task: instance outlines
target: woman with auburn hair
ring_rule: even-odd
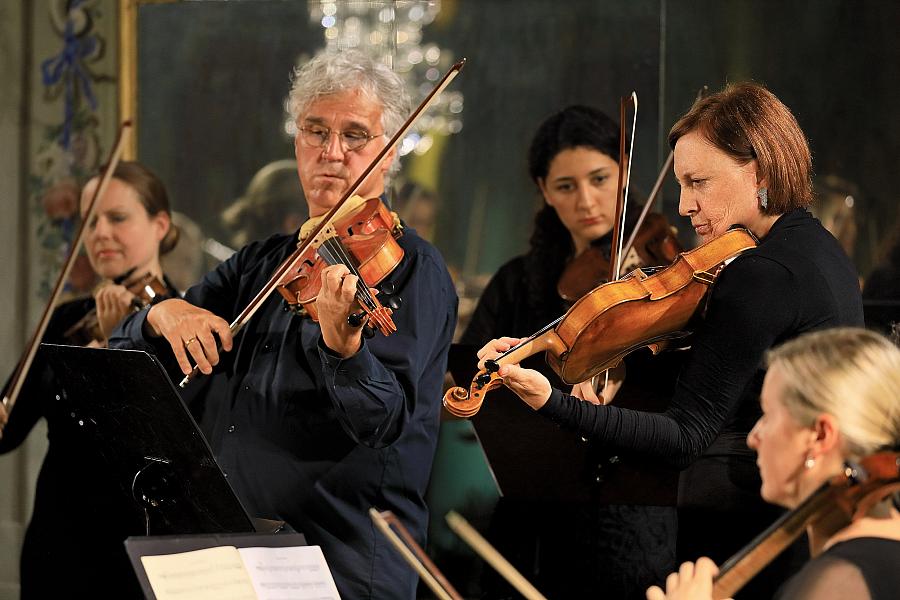
[[[757,452],[762,480],[761,494],[765,500],[793,509],[828,480],[842,471],[846,460],[857,461],[878,451],[900,451],[900,350],[881,335],[861,329],[842,328],[806,334],[768,353],[768,369],[760,396],[763,414],[747,438],[748,446]],[[863,517],[836,530],[819,520],[806,528],[813,559],[781,588],[776,597],[795,600],[827,600],[831,599],[878,600],[895,598],[900,587],[900,515],[896,503],[899,498],[888,498],[873,506]],[[696,564],[686,563],[667,579],[665,593],[657,586],[647,590],[647,600],[708,600],[712,598],[712,579],[718,570],[713,561],[702,557]]]
[[[762,85],[743,82],[701,99],[672,128],[668,140],[674,151],[674,172],[681,189],[679,209],[704,242],[724,234],[733,224],[745,227],[759,239],[759,245],[733,260],[719,275],[704,308],[668,409],[658,414],[584,402],[553,387],[544,375],[517,365],[502,365],[499,372],[505,384],[538,413],[623,456],[638,456],[680,468],[678,554],[682,561],[705,555],[722,562],[774,520],[775,514],[759,497],[759,477],[754,454],[742,443],[759,415],[758,395],[765,372],[764,353],[774,346],[811,330],[862,325],[863,319],[857,272],[839,244],[806,209],[812,200],[810,152],[804,135],[789,109]],[[772,587],[789,574],[794,556],[788,553],[740,597],[771,597]],[[479,353],[479,359],[494,358],[520,340],[502,337],[487,344]]]
[[[86,597],[142,598],[123,546],[124,538],[145,531],[142,520],[108,474],[97,451],[85,446],[85,435],[59,399],[59,386],[39,352],[0,438],[0,454],[12,451],[22,443],[42,417],[47,420],[49,446],[38,477],[31,520],[25,533],[20,566],[21,598]],[[122,318],[134,311],[135,294],[126,287],[128,281],[149,274],[163,281],[170,297],[178,293],[163,275],[159,257],[176,246],[179,231],[173,226],[166,188],[154,173],[137,162],[119,162],[88,226],[83,246],[94,270],[103,280],[91,296],[72,300],[56,307],[42,342],[61,344],[104,346],[110,333]],[[92,177],[82,190],[81,203],[84,211],[99,184],[99,177]],[[95,311],[95,318],[84,318]]]

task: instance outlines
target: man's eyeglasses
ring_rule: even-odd
[[[369,134],[365,130],[353,129],[345,131],[334,131],[328,128],[315,125],[305,127],[299,127],[299,133],[302,140],[308,147],[315,148],[325,147],[329,142],[332,133],[336,134],[339,138],[342,147],[344,151],[354,151],[359,150],[366,146],[371,140],[384,134]]]

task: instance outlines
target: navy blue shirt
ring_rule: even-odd
[[[305,534],[309,542],[321,546],[343,598],[415,598],[416,576],[371,522],[367,509],[391,510],[423,545],[428,520],[424,497],[436,445],[446,358],[456,321],[457,301],[454,287],[440,253],[410,229],[398,240],[405,253],[400,265],[388,276],[403,304],[392,316],[399,330],[391,336],[375,335],[353,356],[343,360],[324,346],[319,326],[310,319],[291,314],[279,294],[272,294],[240,333],[211,376],[188,384],[184,399],[192,406],[223,470],[251,516],[281,520]],[[277,236],[246,246],[187,292],[185,299],[232,322],[296,246],[296,236]],[[144,337],[145,310],[123,323],[110,340],[111,347],[146,349],[166,360],[173,378],[181,378],[167,341]]]

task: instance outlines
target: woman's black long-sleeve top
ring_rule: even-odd
[[[60,388],[42,355],[38,352],[0,439],[0,454],[10,452],[20,446],[42,417],[47,420],[49,445],[36,484],[33,513],[24,538],[20,567],[21,599],[59,597],[101,597],[138,598],[143,597],[123,547],[123,540],[130,535],[139,535],[145,532],[142,516],[133,505],[133,501],[108,474],[102,457],[85,435],[59,395]],[[66,345],[66,332],[95,307],[94,297],[87,297],[66,302],[55,309],[41,342]],[[173,286],[166,280],[170,296],[178,295]]]
[[[569,306],[559,295],[555,285],[560,272],[536,257],[532,253],[516,257],[502,265],[488,283],[467,326],[460,339],[460,344],[478,348],[493,338],[504,336],[526,338],[564,314]],[[674,503],[676,472],[660,465],[655,461],[644,461],[632,456],[614,456],[599,444],[592,443],[584,447],[583,464],[560,463],[558,467],[570,476],[565,479],[575,486],[577,496],[602,504],[626,504],[665,505]],[[670,352],[654,357],[649,351],[638,351],[626,357],[627,377],[615,400],[617,405],[648,411],[663,411],[672,394],[677,373],[683,362],[683,352]],[[536,418],[533,428],[515,431],[518,437],[532,440],[535,447],[557,448],[554,443],[569,449],[569,444],[583,445],[579,436],[557,431],[553,434]],[[541,371],[555,387],[565,385],[539,354],[523,361],[523,366]],[[612,239],[611,232],[591,243],[608,260]],[[551,275],[544,278],[550,283],[538,288],[540,295],[534,293],[535,269],[541,268]],[[548,484],[538,478],[535,483],[535,494],[549,493]],[[503,388],[491,393],[499,396],[508,394],[518,402],[511,393]],[[474,419],[476,431],[481,428],[477,415]],[[632,207],[629,214],[636,215],[639,210]],[[488,398],[491,406],[498,401]],[[627,224],[633,228],[634,220]]]
[[[745,437],[760,414],[758,397],[765,371],[764,358],[765,351],[805,332],[839,326],[862,326],[863,314],[856,270],[837,242],[806,209],[798,209],[781,216],[756,248],[746,252],[723,269],[712,291],[703,320],[693,338],[689,359],[681,374],[670,407],[663,413],[647,413],[620,408],[614,405],[597,406],[554,390],[540,413],[567,428],[571,428],[617,452],[636,453],[680,468],[707,460],[753,464],[754,455],[746,446]],[[722,499],[706,498],[711,503]]]

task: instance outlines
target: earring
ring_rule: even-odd
[[[811,469],[815,466],[816,462],[815,458],[810,456],[806,459],[804,463],[804,467],[807,469]]]
[[[758,199],[760,207],[764,210],[767,209],[768,203],[768,197],[767,188],[763,187],[758,189],[757,194]]]

